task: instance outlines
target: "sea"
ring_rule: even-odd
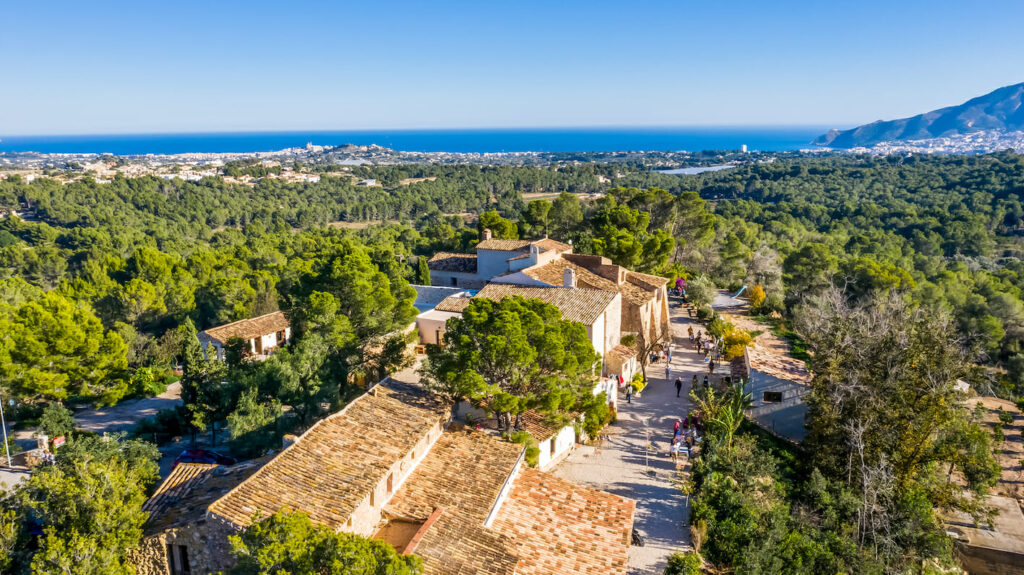
[[[777,127],[730,127],[492,129],[245,132],[82,135],[6,136],[0,133],[0,152],[89,153],[124,155],[200,153],[247,153],[272,151],[304,146],[308,143],[325,146],[374,144],[401,151],[464,153],[666,151],[736,150],[745,144],[749,151],[784,151],[811,148],[810,141],[829,129],[821,126]]]

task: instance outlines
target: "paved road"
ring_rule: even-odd
[[[105,432],[129,431],[141,420],[156,414],[160,409],[168,409],[180,404],[181,385],[178,381],[168,386],[165,392],[155,397],[124,401],[112,407],[79,411],[74,414],[77,428],[101,434]]]
[[[668,555],[675,551],[691,549],[688,520],[689,504],[677,486],[680,476],[668,454],[675,420],[684,418],[692,403],[686,398],[693,374],[706,374],[705,363],[688,345],[687,327],[693,325],[695,330],[704,328],[686,317],[686,312],[673,304],[671,324],[676,335],[673,356],[671,381],[665,379],[665,367],[663,363],[648,367],[647,374],[651,382],[641,396],[628,405],[620,395],[618,422],[607,428],[608,437],[597,446],[579,446],[553,472],[560,477],[637,500],[635,527],[647,539],[644,547],[631,546],[629,553],[630,574],[662,574]],[[684,379],[683,397],[677,398],[673,383],[678,374]]]

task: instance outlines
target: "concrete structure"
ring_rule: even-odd
[[[810,390],[810,375],[804,363],[787,356],[775,357],[766,355],[763,350],[747,348],[743,356],[733,359],[731,363],[731,377],[745,382],[744,390],[752,395],[752,405],[747,414],[762,427],[793,441],[802,441],[807,435],[805,424],[807,409],[804,397]]]
[[[265,359],[276,348],[291,341],[291,327],[283,312],[277,311],[268,314],[215,327],[199,332],[198,337],[205,353],[208,357],[212,351],[217,359],[224,360],[224,349],[227,342],[234,338],[239,338],[246,342],[245,350],[249,357],[256,359]]]
[[[946,516],[947,533],[951,535],[954,541],[956,554],[965,570],[972,575],[1024,575],[1024,516],[1016,499],[992,496],[987,499],[986,503],[994,507],[997,513],[991,525],[977,524],[967,513],[954,513]]]
[[[178,466],[146,506],[151,513],[142,544],[130,555],[139,575],[217,572],[230,567],[227,538],[258,518],[286,508],[304,512],[315,522],[334,529],[384,539],[400,552],[421,556],[427,575],[484,574],[525,575],[557,573],[589,575],[625,573],[635,504],[630,500],[568,482],[523,465],[523,447],[488,433],[473,431],[449,422],[451,406],[415,385],[386,380],[336,413],[319,422],[272,459],[234,466]]]

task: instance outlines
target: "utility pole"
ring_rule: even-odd
[[[6,425],[3,412],[3,403],[0,399],[0,427],[3,431],[2,435],[3,435],[4,446],[8,465],[8,467],[13,467],[11,458],[9,448],[6,431]]]

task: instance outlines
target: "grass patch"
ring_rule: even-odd
[[[810,363],[811,359],[811,355],[807,352],[806,343],[792,330],[788,326],[785,319],[775,318],[764,315],[753,316],[756,321],[769,325],[771,330],[774,335],[784,340],[789,344],[790,350],[790,355],[794,358]]]

